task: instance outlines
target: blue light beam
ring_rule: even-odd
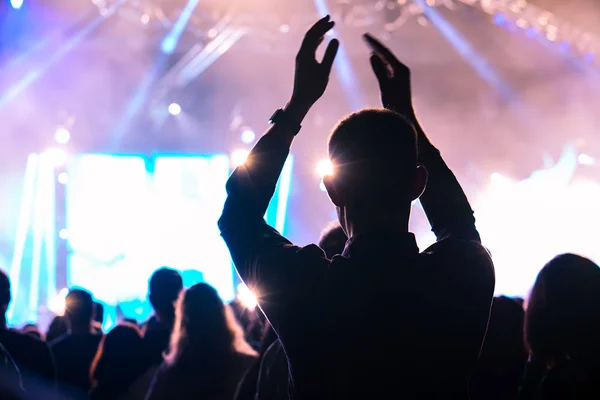
[[[70,39],[38,68],[30,72],[18,82],[7,89],[0,97],[0,109],[4,107],[18,96],[24,90],[39,79],[45,72],[70,52],[86,37],[91,33],[107,18],[113,14],[126,0],[120,0],[115,3],[102,15],[98,16],[79,32]]]
[[[184,8],[181,12],[172,29],[163,40],[161,45],[161,49],[163,53],[167,54],[171,54],[175,49],[182,35],[184,30],[188,23],[195,9],[199,3],[199,0],[188,0],[188,2]]]

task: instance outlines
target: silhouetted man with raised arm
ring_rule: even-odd
[[[301,399],[468,398],[469,376],[476,363],[486,329],[494,287],[494,274],[491,259],[480,243],[471,208],[458,182],[420,128],[412,111],[409,72],[386,48],[370,37],[366,38],[373,51],[371,62],[380,84],[384,105],[392,110],[363,110],[346,118],[335,127],[329,141],[329,156],[334,166],[334,173],[324,179],[327,191],[337,210],[340,222],[349,239],[342,255],[329,260],[318,246],[312,245],[303,248],[295,246],[266,224],[263,218],[293,140],[305,115],[325,91],[338,44],[336,39],[331,40],[321,63],[316,60],[315,51],[334,24],[326,16],[308,31],[297,57],[294,92],[287,106],[273,115],[271,129],[259,140],[244,165],[236,169],[227,184],[228,196],[219,225],[239,273],[247,284],[259,293],[260,305],[277,332],[287,355],[290,372],[290,395]],[[439,241],[423,253],[419,252],[414,236],[408,230],[411,202],[419,197]]]

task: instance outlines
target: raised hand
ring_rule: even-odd
[[[334,22],[330,20],[330,16],[326,16],[313,25],[306,34],[296,58],[296,68],[292,101],[309,108],[323,95],[327,87],[332,66],[339,47],[339,42],[336,38],[331,40],[326,50],[322,62],[316,61],[316,51],[319,45],[323,42],[325,34],[333,28]]]
[[[414,119],[414,111],[412,103],[410,69],[404,64],[398,60],[392,52],[371,35],[367,33],[363,37],[366,42],[372,51],[370,59],[371,65],[379,83],[383,107],[393,110],[410,119]]]

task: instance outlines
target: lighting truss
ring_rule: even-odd
[[[247,33],[246,29],[236,24],[234,19],[230,14],[222,18],[211,28],[206,32],[209,39],[205,44],[197,44],[191,47],[176,64],[166,72],[157,85],[156,96],[154,96],[154,101],[161,101],[168,93],[171,89],[180,89],[186,86],[192,82],[225,53]]]
[[[329,0],[334,18],[347,26],[361,28],[379,26],[391,33],[413,18],[421,25],[427,25],[428,21],[424,7],[454,9],[461,4],[477,8],[490,15],[495,23],[524,31],[528,37],[544,38],[550,43],[585,61],[592,62],[600,50],[600,42],[596,36],[573,25],[553,14],[524,0],[427,0],[423,1],[405,0]],[[316,11],[295,14],[284,18],[275,11],[255,10],[223,5],[212,11],[205,9],[196,9],[186,28],[201,39],[202,44],[193,45],[181,60],[161,80],[162,93],[171,88],[184,86],[195,78],[242,37],[248,33],[271,38],[306,27],[318,17]],[[176,17],[165,12],[159,0],[129,0],[120,12],[122,17],[126,17],[143,25],[161,27],[166,30],[170,29]],[[101,13],[108,9],[115,0],[90,0],[97,6]],[[273,51],[271,40],[265,40],[265,50]],[[168,12],[178,12],[176,8]]]
[[[500,23],[504,19],[519,29],[525,31],[529,37],[543,36],[550,42],[555,43],[563,50],[567,50],[588,62],[594,61],[600,50],[600,41],[597,36],[578,27],[550,12],[534,5],[524,0],[460,0],[461,3],[477,7],[490,15],[494,16],[496,22]]]

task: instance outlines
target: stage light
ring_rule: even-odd
[[[67,240],[69,237],[69,233],[67,229],[61,229],[59,232],[59,238],[63,240]]]
[[[570,46],[570,43],[565,41],[562,41],[560,45],[560,50],[565,52],[569,50]]]
[[[245,284],[242,283],[237,286],[238,293],[237,298],[241,302],[243,306],[249,310],[254,310],[257,305],[257,298],[255,295]]]
[[[60,144],[67,144],[71,137],[69,130],[63,127],[60,127],[56,129],[54,137],[56,142]]]
[[[172,37],[166,37],[163,41],[161,45],[161,48],[164,54],[171,54],[174,50],[177,45],[177,41],[176,38]]]
[[[327,190],[325,185],[323,181],[321,181],[319,187],[321,191],[326,192]]]
[[[325,177],[326,176],[333,175],[333,165],[329,159],[325,159],[320,161],[317,163],[317,172],[321,178]]]
[[[182,110],[180,105],[177,103],[172,103],[168,106],[168,110],[171,115],[176,116],[180,114]]]
[[[578,160],[579,164],[584,165],[590,166],[595,164],[595,159],[592,157],[586,154],[581,154],[578,156]]]
[[[66,297],[68,293],[68,289],[62,288],[56,296],[49,301],[48,307],[51,312],[58,316],[63,316],[65,309]]]
[[[237,167],[242,165],[246,163],[247,160],[249,155],[249,151],[244,149],[240,149],[234,151],[231,156],[231,161],[234,167]]]
[[[241,136],[241,140],[246,144],[249,144],[255,141],[256,135],[254,131],[250,129],[246,129],[242,132]]]
[[[508,178],[498,172],[493,172],[490,177],[491,181],[496,182],[503,182],[507,180],[508,180]]]
[[[52,148],[45,151],[41,156],[46,159],[52,166],[57,167],[65,164],[67,160],[67,154],[64,150],[57,148]]]
[[[64,185],[68,184],[68,174],[65,172],[61,172],[57,177],[58,182]]]
[[[491,185],[493,185],[493,187],[500,188],[506,188],[515,182],[512,179],[502,174],[497,172],[493,172],[490,177]]]
[[[502,25],[505,21],[506,23],[506,18],[504,14],[496,14],[493,18],[494,23],[498,25]]]
[[[290,26],[286,24],[282,24],[279,29],[281,33],[288,33],[290,30]]]
[[[24,1],[22,0],[10,0],[11,7],[14,9],[20,9],[22,6]]]

